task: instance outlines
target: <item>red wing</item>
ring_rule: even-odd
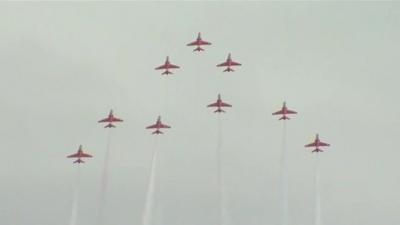
[[[155,70],[166,69],[169,67],[165,64],[160,66],[155,68]]]
[[[227,65],[229,65],[228,62],[223,62],[225,63],[218,64],[217,67],[229,66]]]
[[[205,41],[202,40],[198,41],[197,45],[211,45],[211,43],[206,41]]]
[[[315,142],[305,145],[305,147],[315,147],[316,145],[316,143]]]
[[[174,69],[181,68],[179,66],[171,64],[169,64],[168,68],[174,68],[172,69],[176,68]]]
[[[163,124],[161,124],[161,128],[172,128],[170,126]]]
[[[218,103],[216,103],[218,102],[207,105],[207,107],[218,107]]]
[[[152,125],[145,128],[147,129],[152,129],[157,128],[157,124]]]
[[[271,115],[279,115],[283,114],[283,110],[281,110],[279,111],[275,112]]]
[[[123,120],[115,117],[112,119],[112,122],[123,122]]]
[[[322,146],[331,146],[328,144],[323,142],[319,142],[319,145]]]
[[[187,46],[191,46],[198,45],[198,41],[193,41],[195,42],[192,42],[188,44],[187,45]]]
[[[80,156],[80,157],[84,158],[87,157],[91,157],[93,156],[85,153],[81,153]]]
[[[67,156],[67,158],[77,158],[80,156],[78,155],[80,154],[77,153]]]
[[[110,122],[109,118],[104,118],[106,119],[103,119],[97,122],[99,123],[106,122]]]
[[[233,61],[231,61],[231,65],[234,66],[241,66],[241,64]]]
[[[224,107],[232,107],[232,105],[222,102],[221,101],[221,106]]]
[[[289,114],[297,114],[297,112],[295,111],[289,110],[288,109],[286,113]]]

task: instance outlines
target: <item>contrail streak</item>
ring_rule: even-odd
[[[110,157],[111,147],[110,149],[111,143],[111,128],[109,128],[108,133],[106,151],[104,162],[104,166],[102,171],[101,182],[101,187],[99,201],[99,209],[98,220],[98,224],[103,224],[105,200],[106,200],[106,191],[107,191],[109,175],[108,176],[109,168]]]
[[[153,151],[153,155],[151,165],[149,181],[147,189],[147,192],[145,201],[145,205],[142,217],[142,225],[151,225],[152,213],[154,201],[155,186],[156,176],[158,153],[157,142],[157,138],[156,136]]]
[[[72,205],[70,221],[69,225],[76,225],[77,223],[77,216],[79,203],[80,187],[80,177],[81,175],[80,166],[78,162],[77,168],[76,183],[74,189],[73,203]]]
[[[282,216],[281,221],[282,225],[287,225],[288,223],[288,178],[287,157],[287,147],[286,141],[287,143],[287,138],[286,121],[283,121],[283,130],[282,141],[281,162],[281,185],[282,191],[281,195],[282,201]]]
[[[321,225],[321,211],[320,194],[320,181],[319,162],[319,153],[316,153],[315,160],[315,225]]]

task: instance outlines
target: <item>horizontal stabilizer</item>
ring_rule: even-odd
[[[157,131],[152,132],[152,134],[158,134],[156,135],[160,134],[163,134],[163,132],[159,130],[155,130]]]
[[[84,161],[80,159],[75,160],[73,163],[79,163],[77,164],[81,163],[84,163]]]
[[[108,125],[103,128],[116,128],[114,127],[116,126],[111,123],[108,124]]]
[[[167,70],[163,72],[162,75],[166,75],[173,74],[171,71]]]
[[[290,118],[286,116],[282,116],[282,117],[278,119],[280,120],[290,120]]]
[[[234,72],[234,71],[231,67],[227,67],[223,72]]]
[[[324,152],[323,151],[323,150],[316,148],[318,149],[313,150],[312,153]]]
[[[204,51],[204,49],[199,46],[192,51]]]
[[[226,112],[222,109],[218,109],[213,112],[215,113],[224,113]]]

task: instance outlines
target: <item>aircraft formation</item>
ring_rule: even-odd
[[[180,68],[180,66],[172,64],[170,60],[169,56],[167,56],[164,64],[159,66],[154,69],[157,70],[163,70],[162,75],[168,75],[173,74],[171,70]],[[207,41],[203,40],[200,32],[199,32],[195,41],[188,43],[187,46],[195,46],[194,51],[200,52],[205,50],[202,46],[212,45],[212,43]],[[235,71],[232,67],[243,65],[232,60],[231,53],[229,53],[227,58],[225,62],[215,65],[218,67],[225,67],[224,72],[233,72]],[[227,103],[223,102],[221,98],[221,94],[218,94],[217,102],[207,105],[207,107],[213,107],[217,109],[213,113],[225,113],[224,107],[232,107],[232,105]],[[156,123],[152,125],[146,127],[146,129],[155,129],[152,133],[157,135],[164,133],[160,129],[168,129],[172,127],[162,123],[161,120],[161,116],[158,116]],[[330,145],[319,140],[319,134],[316,135],[314,142],[304,146],[308,148],[311,147],[315,148],[310,152],[317,153],[324,151],[319,147],[326,147],[331,146]],[[123,122],[123,120],[114,116],[112,109],[107,118],[102,119],[97,122],[102,123],[108,123],[104,128],[115,128],[114,123]],[[282,116],[278,120],[289,120],[288,115],[293,114],[297,114],[297,112],[292,110],[288,109],[284,101],[282,108],[278,111],[271,114],[276,115]],[[83,153],[82,146],[81,144],[77,153],[66,157],[71,158],[78,158],[73,162],[79,164],[85,162],[81,158],[92,157],[90,154]]]
[[[232,108],[232,105],[222,100],[221,94],[218,94],[216,101],[205,106],[207,107],[216,109],[212,112],[220,114],[225,113],[226,108]],[[151,135],[157,135],[164,134],[164,129],[171,129],[171,126],[163,123],[159,115],[155,123],[145,127],[147,129],[152,130]],[[186,45],[190,47],[195,47],[192,52],[201,52],[205,51],[205,46],[213,45],[212,43],[202,39],[201,33],[198,33],[196,40],[192,41]],[[162,70],[161,75],[169,75],[173,74],[172,70],[180,69],[181,67],[172,63],[169,56],[167,56],[163,65],[153,68],[156,70]],[[274,116],[279,116],[279,120],[285,121],[290,120],[290,115],[298,114],[297,112],[287,107],[286,102],[283,102],[281,109],[271,114]],[[105,124],[104,128],[116,128],[116,123],[124,122],[124,120],[115,116],[112,109],[110,111],[107,117],[98,121],[98,123]],[[230,52],[225,61],[216,65],[217,68],[221,67],[226,68],[221,72],[235,72],[234,67],[242,66],[242,64],[233,60]],[[66,156],[69,158],[74,158],[73,163],[79,165],[84,163],[83,159],[94,157],[84,151],[82,145],[80,145],[78,150],[76,153]],[[320,147],[329,147],[330,145],[320,140],[318,133],[313,142],[305,145],[304,148],[312,148],[311,153],[320,153],[324,151]],[[287,211],[287,206],[284,206],[283,212]],[[287,200],[285,196],[282,201],[287,202]],[[287,195],[286,191],[283,190],[283,195]],[[284,175],[282,179],[286,180],[286,175]],[[283,162],[282,164],[284,169],[285,162]],[[282,225],[287,225],[284,221]],[[283,154],[286,150],[282,150]],[[287,187],[282,188],[286,190]],[[147,223],[142,225],[148,225]],[[287,184],[282,185],[287,186]]]

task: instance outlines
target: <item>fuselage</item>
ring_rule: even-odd
[[[161,129],[162,128],[162,124],[160,120],[159,119],[156,123],[156,129]]]

